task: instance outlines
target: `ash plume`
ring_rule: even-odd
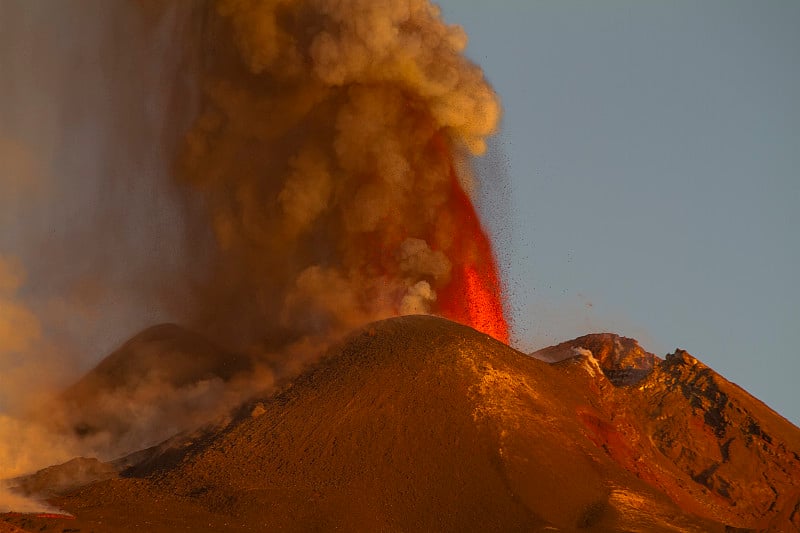
[[[469,196],[476,186],[469,159],[484,152],[500,118],[500,103],[478,67],[462,56],[467,40],[462,28],[445,24],[437,7],[426,0],[221,0],[161,4],[149,0],[44,4],[0,0],[0,64],[9,75],[0,80],[0,161],[3,165],[0,252],[20,258],[0,263],[0,326],[13,330],[0,354],[2,373],[22,359],[20,374],[38,374],[41,391],[57,391],[135,332],[160,322],[174,322],[203,333],[222,356],[245,360],[250,371],[238,374],[182,372],[183,351],[170,349],[140,360],[171,370],[117,386],[106,383],[58,396],[49,421],[23,386],[4,389],[2,400],[22,406],[0,416],[0,430],[23,436],[17,449],[0,446],[0,457],[11,457],[0,470],[1,479],[81,453],[110,458],[202,423],[198,408],[215,415],[282,376],[293,376],[341,336],[372,320],[403,314],[436,314],[470,325],[501,340],[508,340],[499,275],[491,245]],[[84,414],[93,413],[95,426],[85,431]],[[59,431],[80,426],[82,431],[67,438]],[[21,285],[25,268],[30,283]]]
[[[274,348],[337,335],[371,320],[407,313],[436,313],[480,326],[474,315],[491,313],[494,323],[480,329],[505,340],[507,335],[493,254],[455,168],[466,166],[469,156],[485,152],[485,138],[495,132],[500,114],[499,101],[479,69],[462,55],[467,40],[462,29],[443,23],[438,8],[426,0],[354,1],[305,0],[269,2],[224,0],[215,3],[204,33],[208,60],[203,75],[205,89],[203,110],[189,133],[180,164],[180,179],[203,198],[216,243],[212,274],[202,287],[197,323],[228,345],[253,342]],[[478,301],[464,301],[464,294],[478,296]]]

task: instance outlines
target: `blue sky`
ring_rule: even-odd
[[[639,339],[643,346],[660,356],[682,347],[799,425],[800,395],[796,391],[800,355],[793,335],[800,325],[800,289],[795,276],[800,264],[800,46],[800,1],[745,2],[736,0],[606,1],[573,0],[482,2],[474,0],[439,1],[447,21],[464,26],[470,38],[468,54],[481,65],[503,100],[505,122],[484,169],[483,206],[505,267],[519,348],[530,350],[593,331],[609,330]]]

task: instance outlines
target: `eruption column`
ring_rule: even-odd
[[[478,68],[462,56],[467,41],[461,28],[444,25],[438,9],[426,0],[288,0],[268,2],[221,0],[207,19],[203,83],[206,89],[204,107],[189,136],[181,166],[182,182],[201,194],[204,214],[199,223],[213,226],[215,237],[208,280],[200,285],[197,324],[225,343],[255,341],[274,349],[340,335],[371,320],[408,313],[440,314],[508,342],[508,326],[503,316],[501,288],[491,244],[453,168],[485,150],[485,138],[496,130],[500,103]]]

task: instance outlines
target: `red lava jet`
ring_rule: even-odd
[[[450,177],[450,198],[448,210],[459,225],[459,231],[454,235],[446,253],[452,263],[451,281],[439,291],[439,300],[438,311],[444,317],[471,327],[504,343],[509,344],[509,328],[503,312],[503,294],[496,262],[490,239],[482,226],[475,208],[460,182],[455,170],[451,164]]]

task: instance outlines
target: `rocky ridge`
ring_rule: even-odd
[[[662,359],[644,351],[635,340],[606,333],[585,336],[533,354],[537,357],[558,360],[566,372],[586,374],[584,378],[597,394],[593,409],[578,415],[595,440],[617,463],[665,493],[684,509],[740,528],[786,530],[800,529],[800,489],[792,480],[800,479],[800,430],[741,388],[730,382],[682,349]],[[581,370],[595,367],[602,372]]]

